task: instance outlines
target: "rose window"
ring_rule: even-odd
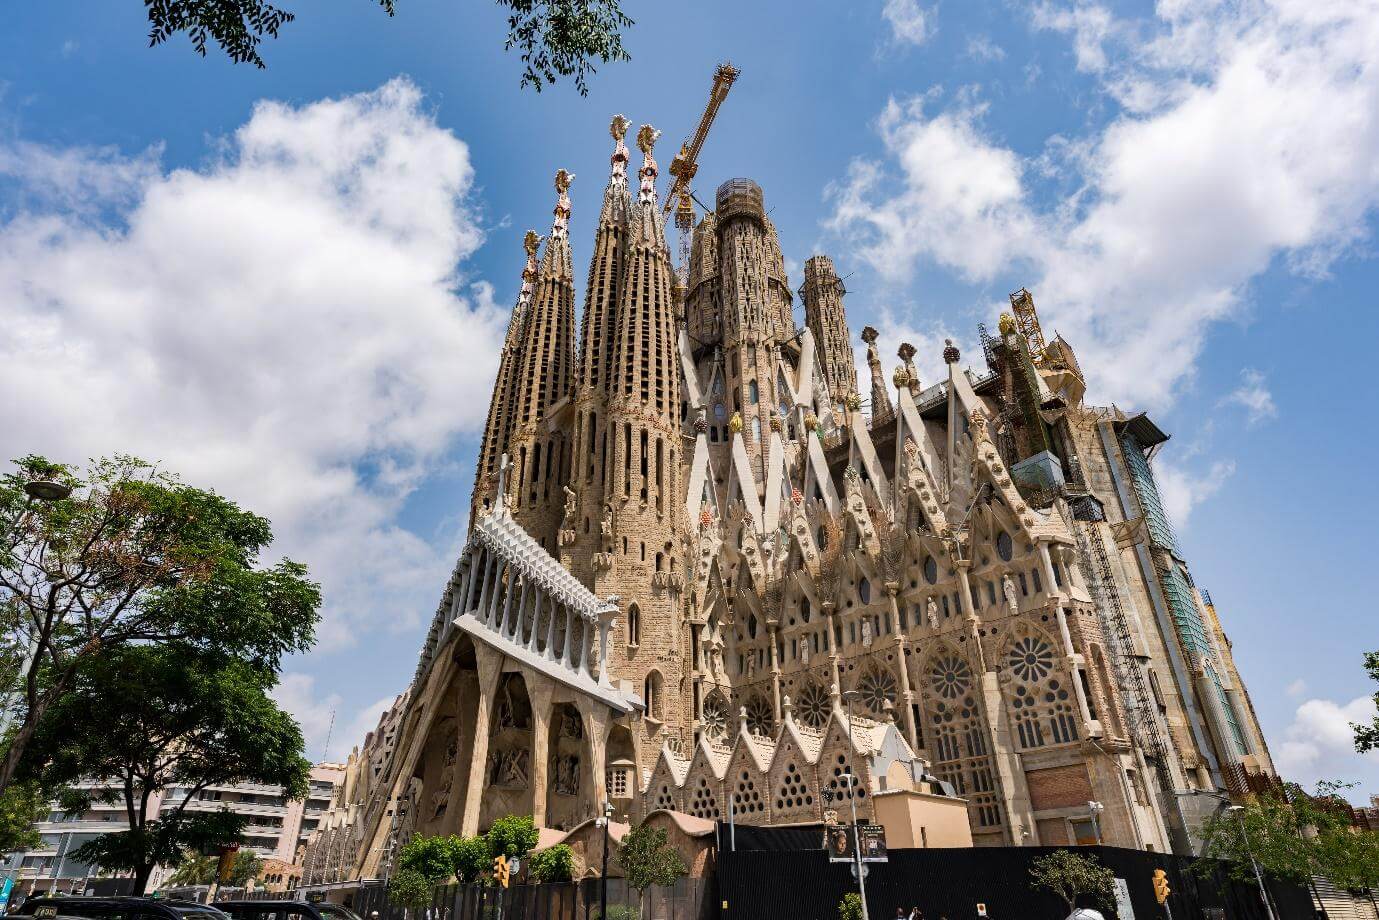
[[[861,695],[861,702],[872,715],[879,715],[884,712],[887,703],[894,704],[896,697],[896,681],[894,675],[886,671],[875,670],[867,672],[859,681],[857,687]]]
[[[1052,670],[1054,658],[1053,652],[1048,643],[1035,637],[1029,636],[1021,639],[1012,647],[1007,657],[1007,663],[1011,670],[1022,680],[1029,683],[1035,683],[1043,680]]]
[[[774,723],[774,714],[771,706],[762,696],[754,696],[746,703],[746,718],[748,731],[754,735],[767,736],[771,734]]]
[[[831,702],[828,694],[823,687],[817,684],[810,684],[801,690],[797,704],[797,710],[801,719],[805,724],[817,729],[821,728],[827,723],[831,707]]]
[[[705,699],[702,708],[702,720],[703,730],[709,738],[721,738],[726,734],[727,722],[727,706],[721,696],[714,694]]]
[[[955,655],[946,655],[934,662],[931,671],[931,681],[939,695],[946,699],[954,700],[966,693],[972,683],[972,672],[967,662]]]

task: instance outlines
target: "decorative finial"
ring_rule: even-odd
[[[951,364],[956,364],[960,359],[960,352],[951,339],[945,339],[945,347],[943,353],[943,357],[946,363]]]
[[[869,345],[874,345],[879,336],[878,331],[873,327],[869,325],[864,327],[860,335],[862,340]]]
[[[913,358],[917,352],[916,348],[910,343],[906,342],[902,342],[897,353],[901,360],[908,364]]]
[[[610,135],[617,141],[623,141],[630,126],[629,120],[623,114],[618,114],[613,117],[610,126]]]
[[[523,243],[524,248],[529,258],[534,258],[538,250],[540,239],[536,231],[529,229],[524,236]]]
[[[610,126],[610,134],[615,140],[615,149],[610,158],[611,168],[610,173],[611,181],[620,188],[625,188],[627,176],[627,163],[630,155],[624,140],[630,123],[622,114],[614,116]]]
[[[846,398],[845,403],[848,410],[855,412],[860,410],[861,406],[861,400],[859,395],[855,393],[849,393]]]
[[[729,422],[729,427],[732,433],[736,434],[742,432],[744,425],[743,419],[740,412],[735,412],[732,416]]]
[[[640,129],[636,140],[638,148],[642,151],[645,156],[649,158],[652,156],[654,146],[661,133],[652,126],[648,124],[643,124]]]
[[[568,224],[571,212],[571,204],[568,195],[568,189],[575,176],[562,168],[555,173],[554,183],[558,196],[556,205],[554,209],[554,217],[551,236],[552,242],[565,240],[568,235]]]
[[[998,327],[1002,336],[1010,335],[1016,331],[1016,324],[1013,316],[1009,313],[1002,313],[999,318]]]

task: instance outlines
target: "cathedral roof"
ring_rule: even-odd
[[[600,613],[616,610],[614,605],[597,597],[542,547],[511,515],[503,503],[479,519],[475,529],[477,536],[488,546],[500,555],[518,564],[525,574],[535,579],[541,587],[587,619],[596,622]]]

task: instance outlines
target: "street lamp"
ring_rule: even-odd
[[[1244,807],[1240,805],[1231,805],[1224,810],[1228,813],[1234,813],[1239,820],[1243,843],[1250,860],[1264,906],[1270,920],[1277,920],[1273,907],[1263,880],[1260,868],[1253,855],[1250,845],[1244,818]]]
[[[1104,805],[1098,801],[1088,801],[1087,803],[1097,845],[1102,846],[1102,840],[1098,816],[1104,809]]]
[[[603,816],[596,821],[603,829],[603,844],[600,893],[600,919],[607,917],[607,873],[611,818],[613,814],[613,808],[611,801],[605,800],[603,807]]]
[[[24,491],[31,497],[46,501],[53,501],[67,498],[71,494],[72,486],[55,481],[38,479],[26,481],[23,486]]]
[[[864,868],[861,857],[860,838],[857,820],[856,805],[856,786],[857,776],[852,764],[856,751],[853,735],[853,718],[851,710],[851,704],[862,697],[859,690],[850,690],[840,694],[846,706],[846,713],[848,721],[849,761],[847,776],[848,780],[849,798],[854,836],[854,859],[860,895],[862,912],[862,920],[869,920],[869,914],[866,895]]]

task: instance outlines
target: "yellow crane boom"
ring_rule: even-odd
[[[717,113],[740,72],[729,63],[724,62],[716,68],[709,100],[694,134],[682,144],[680,151],[674,158],[669,168],[674,180],[667,194],[663,212],[668,214],[672,207],[676,207],[676,225],[683,234],[693,228],[693,207],[690,184],[698,168],[698,156]]]

